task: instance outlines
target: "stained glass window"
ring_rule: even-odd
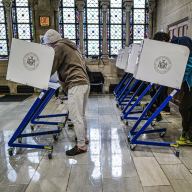
[[[12,14],[13,26],[13,35],[15,38],[24,39],[22,40],[32,41],[33,39],[32,19],[32,12],[30,6],[29,8],[28,0],[13,0]]]
[[[109,32],[108,36],[109,42],[109,55],[111,56],[116,55],[118,54],[118,50],[122,48],[124,44],[125,40],[125,20],[123,12],[122,1],[123,0],[111,0],[110,3],[110,7],[109,16],[110,14],[109,21]]]
[[[145,0],[134,0],[134,8],[145,8]]]
[[[8,54],[8,42],[7,31],[6,22],[5,11],[2,3],[0,0],[0,57],[6,57]]]
[[[134,43],[142,42],[140,41],[145,38],[147,36],[148,28],[148,15],[146,9],[146,0],[134,0],[133,13],[131,17],[132,33],[132,34],[131,38]]]
[[[101,44],[100,43],[100,31],[101,27],[100,22],[100,16],[99,1],[97,0],[87,0],[86,3],[85,15],[84,22],[84,38],[85,52],[86,56],[96,56],[100,55]]]
[[[75,3],[75,1],[73,0],[62,0],[60,1],[59,16],[59,31],[62,36],[62,37],[71,39],[73,41],[77,44],[79,43],[78,32],[77,24],[76,24],[79,18],[78,19],[78,14],[76,10]]]
[[[122,8],[122,6],[121,2],[122,4],[121,0],[111,0],[111,7],[115,7],[118,8],[116,7]]]

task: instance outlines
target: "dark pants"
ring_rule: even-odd
[[[55,97],[58,97],[59,95],[59,87],[55,92]]]
[[[154,102],[156,110],[159,106],[160,106],[167,97],[168,95],[168,87],[162,87],[161,91],[155,102]],[[157,91],[158,89],[157,90],[154,86],[150,93],[150,96],[153,97]],[[170,108],[168,103],[163,110],[163,111],[170,112]]]
[[[189,89],[186,82],[182,84],[181,92],[184,94],[181,100],[181,102],[179,106],[179,110],[182,117],[182,124],[183,128],[182,135],[187,138],[192,139],[192,90],[189,90]]]

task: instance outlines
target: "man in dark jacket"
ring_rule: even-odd
[[[52,75],[57,71],[58,76],[61,84],[65,92],[68,93],[68,108],[70,117],[74,124],[74,128],[77,139],[77,145],[73,148],[67,151],[66,150],[66,155],[73,156],[87,151],[86,143],[89,143],[86,134],[86,130],[85,109],[89,93],[90,87],[89,79],[86,70],[85,62],[82,55],[73,42],[68,39],[62,39],[61,35],[57,31],[50,29],[44,34],[44,43],[54,48],[55,52],[54,60],[52,70]]]

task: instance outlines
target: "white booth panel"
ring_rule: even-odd
[[[132,44],[132,47],[129,55],[128,64],[125,70],[125,71],[129,73],[134,74],[135,71],[137,66],[138,57],[141,51],[141,45],[139,44]]]
[[[122,58],[121,67],[123,67],[121,68],[125,70],[127,66],[128,62],[129,54],[129,47],[125,47]]]
[[[145,39],[144,42],[138,63],[138,67],[135,74],[135,78],[141,80],[149,82],[174,88],[180,89],[182,82],[187,62],[189,55],[189,50],[187,47],[179,45],[172,44],[170,43],[157,41],[153,40]]]
[[[116,63],[116,66],[121,69],[123,69],[122,62],[123,55],[124,53],[124,49],[122,49],[118,51],[118,55]]]
[[[38,88],[43,89],[48,89],[48,85],[51,73],[54,57],[54,49],[50,47],[43,45],[22,40],[16,39],[12,39],[11,51],[10,52],[8,67],[6,79],[11,81]]]
[[[118,55],[116,61],[116,67],[118,67],[119,69],[121,57],[121,53],[122,49],[121,48],[118,52]]]

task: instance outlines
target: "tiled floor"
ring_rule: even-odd
[[[66,127],[56,144],[51,137],[39,138],[38,142],[53,142],[54,146],[53,160],[48,160],[46,152],[39,150],[34,150],[20,151],[13,157],[9,157],[7,150],[7,143],[13,132],[19,124],[32,103],[35,99],[30,99],[20,103],[0,103],[0,192],[61,192],[65,191],[70,192],[192,192],[192,150],[189,146],[181,148],[180,158],[175,157],[171,148],[137,146],[135,151],[130,151],[126,136],[128,129],[119,119],[120,111],[115,106],[115,102],[113,96],[90,96],[87,111],[88,132],[90,140],[89,149],[88,153],[73,157],[66,157],[65,151],[75,144],[74,139],[74,133]],[[167,134],[164,139],[173,141],[179,136],[181,129],[181,119],[177,113],[173,111],[171,116],[166,116],[159,126],[168,127]],[[64,105],[59,105],[54,99],[44,112],[60,112],[64,110]],[[37,142],[31,138],[26,142]],[[154,139],[159,139],[157,135],[153,135]],[[29,125],[27,130],[31,131]]]

